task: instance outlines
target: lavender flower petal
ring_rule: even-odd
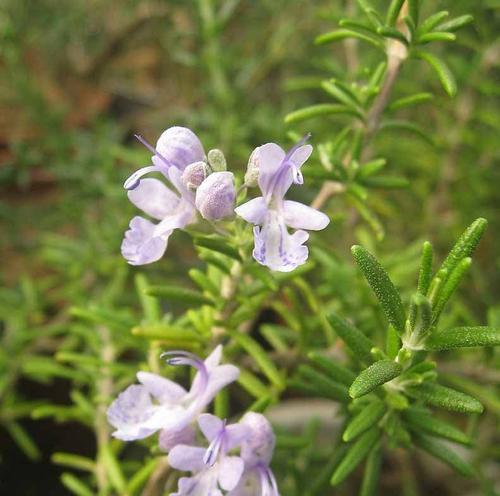
[[[226,456],[220,461],[219,474],[218,481],[221,488],[229,491],[235,488],[239,481],[243,473],[245,464],[243,460],[239,457],[235,456]]]
[[[183,387],[168,379],[152,373],[141,371],[137,373],[137,378],[141,384],[143,384],[147,391],[160,403],[175,403],[180,401],[188,392]]]
[[[165,252],[171,230],[166,230],[158,236],[155,231],[157,226],[148,220],[136,215],[130,222],[129,228],[126,232],[121,247],[121,252],[124,258],[132,265],[142,265],[154,262],[160,259]]]
[[[168,456],[169,465],[178,470],[185,471],[198,472],[204,469],[205,465],[203,461],[203,457],[205,452],[205,448],[180,444],[172,448]]]
[[[257,197],[239,206],[235,209],[235,213],[246,221],[253,224],[258,225],[262,224],[265,218],[267,211],[267,206],[265,201],[263,197]]]
[[[321,230],[328,226],[330,221],[329,217],[323,213],[313,208],[298,202],[294,201],[285,200],[283,209],[284,213],[284,220],[287,225],[288,226],[294,229]]]
[[[303,264],[307,260],[308,254],[308,248],[302,244],[308,239],[308,234],[304,231],[298,231],[291,235],[288,232],[287,227],[283,218],[279,211],[269,209],[264,222],[262,228],[254,227],[254,236],[255,244],[253,254],[254,258],[260,263],[275,271],[288,272],[293,270],[298,266]]]
[[[155,219],[161,220],[175,210],[179,203],[179,197],[168,188],[164,183],[157,179],[147,178],[142,180],[136,188],[127,192],[128,197],[133,204]]]

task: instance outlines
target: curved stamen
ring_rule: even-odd
[[[128,177],[124,183],[124,188],[127,190],[133,190],[139,185],[141,177],[146,174],[150,172],[155,172],[159,170],[157,166],[146,166],[136,171]]]
[[[217,435],[212,441],[206,451],[203,457],[203,462],[209,466],[213,466],[215,463],[219,454],[223,449],[225,443],[226,429],[226,420],[224,420],[223,425],[221,429]]]
[[[204,363],[196,354],[181,350],[164,352],[160,355],[160,359],[165,359],[167,364],[172,365],[186,365],[191,366],[197,369],[199,374],[195,378],[193,381],[193,385],[190,392],[190,395],[197,396],[206,389],[208,382],[208,372]],[[198,381],[195,380],[199,377]],[[195,386],[197,390],[194,390]]]
[[[168,167],[172,166],[173,164],[169,161],[161,154],[145,139],[140,135],[138,134],[134,134],[134,137],[142,144],[154,155],[158,156],[165,164]]]
[[[266,465],[262,464],[257,464],[257,469],[261,484],[261,496],[279,496],[279,494],[276,480],[273,473],[270,468]]]

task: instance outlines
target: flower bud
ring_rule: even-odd
[[[201,142],[194,132],[187,128],[178,126],[174,126],[169,128],[163,132],[157,142],[156,147],[157,152],[169,163],[182,170],[192,163],[204,160],[205,156],[204,150]],[[162,158],[153,155],[152,160],[155,165],[162,164]]]
[[[224,155],[222,151],[218,149],[213,149],[208,152],[208,162],[214,172],[221,172],[227,170],[227,163]]]
[[[235,196],[234,175],[230,172],[225,171],[223,172],[216,172],[209,175],[198,188],[196,192],[195,204],[204,219],[211,220],[218,220],[232,215],[234,210]]]
[[[249,429],[249,434],[246,438],[241,447],[241,456],[249,463],[254,463],[263,462],[267,465],[271,460],[275,444],[275,436],[272,428],[268,420],[261,414],[253,412],[247,412],[239,422]]]
[[[207,164],[203,161],[199,161],[188,165],[184,170],[182,174],[181,179],[183,182],[189,189],[194,190],[203,182],[210,172]]]
[[[257,186],[258,182],[259,172],[259,147],[257,147],[250,156],[249,161],[247,166],[247,170],[244,177],[244,181],[245,185],[249,187],[253,187]]]

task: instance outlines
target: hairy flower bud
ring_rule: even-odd
[[[181,178],[184,184],[190,189],[194,190],[201,185],[201,184],[206,178],[210,172],[208,165],[204,161],[200,161],[191,164],[186,167],[182,174]]]
[[[204,160],[205,156],[203,147],[199,139],[194,132],[187,128],[178,126],[173,126],[164,131],[158,140],[156,146],[156,150],[160,156],[153,156],[152,160],[155,165],[162,165],[164,160],[183,171],[188,164]]]
[[[235,197],[234,174],[226,171],[224,172],[215,172],[208,176],[198,188],[196,192],[195,205],[203,217],[208,220],[218,220],[232,215],[234,210]]]
[[[248,428],[250,433],[242,444],[241,451],[241,455],[248,463],[257,463],[262,462],[265,464],[269,464],[271,460],[275,444],[275,436],[272,428],[268,420],[261,414],[253,412],[247,412],[239,422]]]
[[[254,150],[250,156],[249,161],[247,166],[247,170],[244,177],[244,181],[245,185],[249,187],[253,187],[257,186],[258,182],[259,172],[259,147]]]
[[[224,155],[222,151],[218,149],[213,149],[208,152],[208,162],[214,172],[221,172],[227,170],[227,163]]]

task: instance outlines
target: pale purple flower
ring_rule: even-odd
[[[224,171],[210,174],[201,184],[197,189],[195,202],[196,206],[203,218],[210,220],[219,220],[233,215],[236,192],[235,193],[234,176],[231,172]]]
[[[184,477],[179,480],[178,492],[170,496],[203,496],[222,495],[221,490],[230,491],[236,487],[244,471],[245,465],[243,459],[238,456],[232,456],[228,454],[233,449],[240,446],[249,433],[248,427],[241,423],[226,425],[226,422],[211,414],[203,414],[197,419],[200,429],[209,443],[208,448],[185,445],[177,445],[169,453],[168,460],[171,466],[179,470],[192,472],[192,477]]]
[[[241,444],[240,456],[245,461],[245,469],[237,485],[234,489],[227,493],[227,496],[280,496],[275,477],[269,466],[275,446],[275,437],[271,426],[268,420],[262,414],[251,412],[247,412],[240,421],[240,424],[247,428],[247,434]]]
[[[276,271],[287,272],[306,262],[308,255],[308,249],[304,244],[310,235],[304,230],[322,230],[329,224],[329,217],[317,210],[301,203],[283,199],[292,183],[303,184],[303,179],[300,168],[312,153],[312,146],[304,143],[308,136],[286,153],[276,143],[268,143],[257,148],[252,154],[252,162],[258,165],[258,184],[263,195],[235,208],[235,213],[254,225],[254,247],[253,256],[260,263]],[[289,234],[288,228],[297,229],[293,234]]]
[[[122,242],[121,251],[125,259],[132,265],[141,265],[154,262],[162,257],[167,247],[169,237],[174,229],[182,228],[193,221],[195,215],[194,194],[182,180],[182,171],[191,164],[205,160],[205,154],[200,141],[191,130],[181,127],[172,127],[163,132],[154,148],[141,136],[136,135],[137,139],[153,153],[152,164],[133,173],[125,182],[124,186],[128,191],[128,196],[132,203],[154,219],[161,221],[157,224],[137,215],[132,219]],[[141,179],[144,175],[151,172],[160,172],[174,187],[179,194],[176,194],[158,179]]]
[[[204,362],[195,355],[181,351],[168,352],[163,355],[171,365],[190,365],[198,369],[189,392],[173,381],[148,372],[138,372],[137,377],[141,385],[130,385],[110,406],[107,413],[109,423],[115,427],[114,437],[127,441],[145,438],[161,430],[162,446],[168,450],[175,442],[192,439],[189,426],[214,398],[218,391],[239,377],[239,369],[232,365],[219,365],[223,347],[218,345]]]

